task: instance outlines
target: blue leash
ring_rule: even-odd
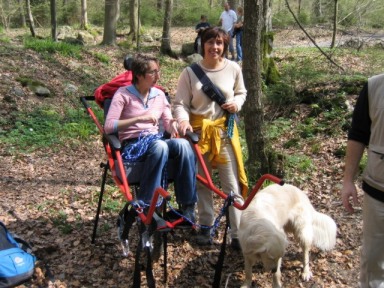
[[[122,157],[125,162],[135,162],[140,161],[147,151],[151,143],[156,140],[163,139],[163,134],[161,133],[157,134],[153,134],[141,135],[145,132],[147,132],[147,130],[141,132],[139,136],[137,141],[124,147],[124,149],[122,153]],[[162,186],[165,190],[168,188],[167,177],[167,163],[162,172]]]
[[[145,154],[148,149],[150,144],[154,141],[159,140],[157,139],[162,139],[163,135],[162,133],[156,134],[149,134],[142,136],[142,134],[147,131],[142,131],[139,136],[137,141],[124,147],[124,149],[122,154],[122,158],[128,162],[134,162],[139,161],[141,157]]]

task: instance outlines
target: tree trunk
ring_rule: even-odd
[[[337,26],[338,12],[338,0],[334,0],[334,7],[333,24],[333,31],[331,44],[330,48],[334,48],[335,46],[337,30]]]
[[[116,45],[116,35],[117,23],[119,16],[119,12],[120,4],[119,0],[106,0],[105,3],[105,11],[104,32],[102,44],[105,45]]]
[[[22,0],[18,0],[19,9],[20,13],[20,23],[22,28],[26,27],[26,20],[24,11],[24,7],[23,2]]]
[[[57,23],[56,6],[56,0],[50,0],[51,24],[51,36],[53,41],[56,42],[57,42]]]
[[[34,21],[33,18],[30,4],[30,0],[26,0],[26,6],[28,18],[28,22],[30,30],[32,37],[36,37],[35,29],[34,25]]]
[[[69,12],[68,13],[69,7],[68,7],[69,5],[68,0],[63,0],[62,5],[62,13],[63,11],[62,18],[62,22],[63,22],[62,24],[66,25],[70,25]]]
[[[272,84],[277,83],[280,77],[277,67],[274,60],[273,53],[273,47],[274,35],[272,31],[272,0],[263,0],[263,12],[264,24],[262,29],[261,44],[262,54],[261,58],[262,64],[262,73],[264,77],[266,84]]]
[[[87,0],[81,0],[81,19],[80,28],[84,30],[87,30],[88,26],[87,9]]]
[[[158,11],[162,11],[163,9],[164,4],[164,0],[157,0],[156,6]]]
[[[301,0],[298,0],[298,15],[302,14],[301,13]]]
[[[246,163],[250,181],[254,182],[263,174],[269,170],[267,158],[265,151],[264,123],[262,99],[262,86],[261,71],[262,67],[261,60],[261,35],[264,24],[263,13],[263,0],[245,0],[244,3],[244,55],[243,68],[245,84],[248,90],[246,103],[243,107],[242,113],[244,116],[246,141],[248,148],[248,159]]]
[[[170,44],[170,31],[172,15],[173,0],[166,0],[165,3],[164,18],[163,27],[163,31],[160,50],[161,53],[172,57],[177,58],[176,54],[172,51]]]
[[[322,17],[322,5],[321,0],[315,0],[312,5],[313,9],[313,12],[316,18],[318,18],[318,19]]]
[[[129,34],[132,34],[132,42],[137,41],[137,48],[139,47],[138,43],[139,29],[139,5],[138,0],[130,0],[129,18],[130,20],[130,30]]]

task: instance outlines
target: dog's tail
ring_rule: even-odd
[[[314,233],[313,244],[320,249],[324,251],[333,249],[336,243],[336,239],[337,227],[335,222],[332,218],[325,214],[315,211],[313,217],[313,227]]]

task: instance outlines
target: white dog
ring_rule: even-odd
[[[265,271],[273,271],[273,288],[282,287],[280,267],[283,255],[288,243],[285,233],[293,233],[295,238],[301,245],[303,252],[303,268],[302,277],[305,282],[313,276],[309,266],[309,252],[312,244],[322,250],[330,250],[335,246],[337,229],[336,224],[333,219],[326,215],[315,211],[306,194],[295,186],[285,184],[281,186],[277,184],[273,184],[258,192],[248,207],[242,213],[239,232],[239,238],[245,263],[245,272],[246,280],[241,288],[249,288],[252,284],[252,267],[259,259],[263,264]]]

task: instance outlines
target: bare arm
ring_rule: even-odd
[[[348,140],[347,147],[345,164],[345,168],[343,180],[343,186],[341,192],[341,196],[343,204],[346,210],[350,212],[354,212],[354,210],[351,203],[350,198],[352,198],[353,205],[358,205],[357,191],[354,182],[356,176],[358,171],[359,164],[366,146],[362,143],[352,140]]]

